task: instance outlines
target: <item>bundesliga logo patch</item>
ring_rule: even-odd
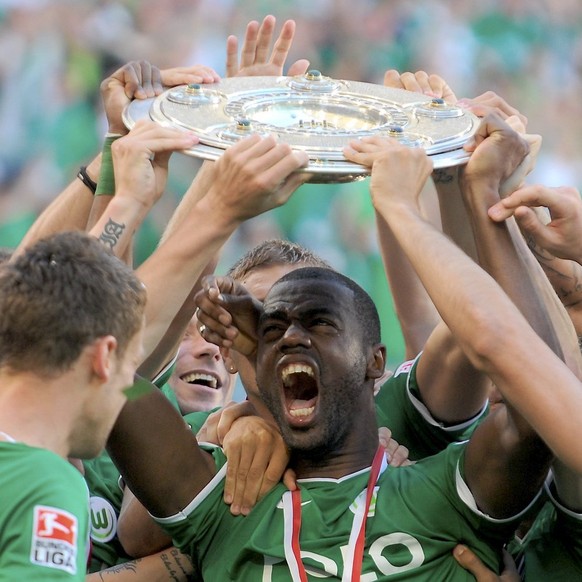
[[[62,570],[71,574],[76,574],[77,569],[76,564],[78,529],[77,518],[68,512],[61,509],[44,506],[35,506],[34,511],[33,527],[30,559],[33,564]]]

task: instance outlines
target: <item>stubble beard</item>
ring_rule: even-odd
[[[287,423],[283,402],[280,397],[269,392],[261,394],[263,400],[273,416],[278,426],[284,441],[291,450],[293,455],[298,455],[303,459],[310,460],[313,464],[324,465],[331,455],[342,448],[352,428],[352,410],[351,406],[356,400],[355,387],[360,386],[363,378],[362,371],[358,367],[343,377],[342,381],[335,390],[319,394],[318,408],[323,412],[315,426],[303,429],[299,428],[291,428]]]

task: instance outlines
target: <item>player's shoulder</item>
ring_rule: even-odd
[[[6,475],[8,471],[12,480],[16,483],[25,478],[30,480],[39,485],[52,482],[61,483],[83,483],[83,478],[80,472],[67,460],[49,450],[43,448],[30,446],[23,443],[0,443],[0,458],[4,469],[2,473]]]

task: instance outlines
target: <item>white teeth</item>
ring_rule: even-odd
[[[289,410],[289,414],[294,417],[305,417],[311,415],[313,412],[315,407],[313,405],[312,407],[304,408],[299,409]]]
[[[312,377],[314,376],[314,372],[311,366],[304,364],[290,364],[282,370],[282,379],[284,384],[287,385],[290,374],[301,373],[305,373]]]
[[[217,389],[217,379],[213,376],[208,374],[200,373],[191,373],[186,375],[181,378],[184,381],[188,383],[195,383],[201,380],[207,382],[210,388]]]

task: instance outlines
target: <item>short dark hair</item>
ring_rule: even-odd
[[[259,244],[249,251],[228,269],[227,275],[236,280],[241,281],[252,271],[274,265],[297,264],[304,264],[310,266],[333,269],[328,263],[311,251],[300,245],[290,241],[279,239],[269,239]]]
[[[112,334],[118,342],[117,354],[122,356],[130,341],[142,326],[146,297],[145,288],[130,268],[119,260],[94,238],[80,232],[64,232],[46,238],[36,243],[2,266],[0,272],[0,365],[16,372],[27,371],[48,375],[53,375],[67,370],[78,358],[84,348],[97,338]]]
[[[354,306],[358,319],[363,323],[361,327],[366,340],[373,344],[381,342],[381,325],[377,309],[374,302],[370,296],[363,288],[350,278],[332,269],[316,267],[305,267],[290,272],[282,277],[277,281],[276,285],[288,281],[317,280],[335,282],[343,286],[352,291],[354,299]]]

